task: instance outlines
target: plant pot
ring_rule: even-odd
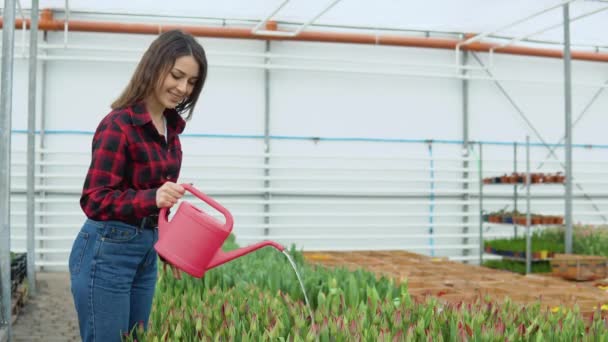
[[[532,255],[532,259],[535,260],[544,260],[548,259],[548,251],[546,250],[541,250],[543,251],[533,252]]]
[[[526,217],[524,216],[518,216],[514,218],[514,223],[520,225],[526,225]]]

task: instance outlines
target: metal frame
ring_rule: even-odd
[[[233,23],[237,25],[248,24],[259,24],[260,18],[241,17],[237,18],[229,17],[206,17],[186,15],[169,15],[143,12],[131,13],[116,10],[110,11],[100,11],[77,9],[70,9],[71,15],[80,15],[78,14],[110,16],[118,17],[123,16],[154,19],[168,19],[212,22],[219,25],[225,26]],[[361,30],[371,30],[375,31],[422,34],[426,36],[438,35],[443,37],[448,36],[453,36],[458,37],[462,36],[462,32],[435,30],[431,30],[409,29],[379,26],[349,25],[334,25],[330,24],[310,23],[309,27],[346,29]],[[561,41],[534,39],[525,39],[522,41],[531,43],[555,45],[562,45]],[[591,48],[596,50],[608,48],[608,45],[603,45],[578,43],[572,45],[575,46]],[[291,26],[299,26],[305,23],[300,22],[285,20],[280,20],[279,23]],[[487,38],[506,39],[511,39],[512,37],[497,35],[491,35]],[[594,0],[600,2],[605,2],[607,1]],[[56,11],[62,11],[59,7]]]
[[[489,63],[488,67],[491,68],[493,67],[493,61],[494,51],[508,46],[513,44],[517,42],[523,41],[528,38],[532,37],[550,30],[560,27],[564,25],[563,21],[562,23],[555,24],[544,28],[537,31],[514,38],[504,43],[494,47],[490,48],[489,53]],[[606,6],[580,15],[570,19],[568,23],[571,23],[589,16],[599,13],[603,11],[608,10],[608,6]]]
[[[64,32],[64,46],[67,47],[68,43],[69,22],[70,10],[69,4],[69,0],[65,0],[65,13]]]
[[[289,64],[265,63],[244,63],[214,62],[211,66],[216,67],[279,70],[310,71],[320,71],[359,74],[382,75],[397,77],[429,78],[446,79],[473,80],[495,82],[520,82],[534,84],[559,85],[563,85],[563,81],[558,81],[542,79],[527,79],[489,76],[489,77],[468,74],[464,75],[458,73],[454,74],[440,73],[418,72],[397,71],[387,68],[372,70],[361,68],[335,67],[315,66],[304,66]],[[98,61],[124,63],[137,63],[137,58],[105,57],[81,56],[76,55],[72,56],[65,55],[61,56],[54,56],[42,55],[37,58],[41,61],[85,61],[94,62]],[[572,85],[583,87],[587,87],[603,89],[608,88],[608,83],[573,82]],[[28,56],[16,56],[19,60]],[[432,65],[432,67],[443,67],[445,66]]]
[[[261,29],[264,25],[284,7],[290,0],[285,0],[265,18],[261,21],[252,29],[252,33],[260,35],[274,36],[293,37],[298,35],[307,27],[316,21],[320,17],[342,0],[332,0],[316,15],[308,21],[299,26],[296,30],[291,32],[285,31],[280,31]]]
[[[565,172],[566,176],[565,193],[565,222],[566,226],[565,237],[565,253],[572,253],[572,185],[574,176],[572,170],[572,122],[571,117],[572,113],[571,76],[570,32],[569,3],[563,5],[564,41],[564,77],[565,123]]]
[[[27,244],[28,248],[27,261],[27,273],[29,290],[32,295],[36,295],[37,291],[36,281],[35,254],[30,252],[36,249],[35,243],[36,239],[35,225],[36,221],[35,210],[35,189],[36,179],[35,175],[36,161],[36,140],[35,136],[36,124],[37,73],[38,53],[37,49],[38,45],[38,16],[39,12],[38,0],[32,0],[30,43],[29,60],[28,99],[28,128],[27,151],[27,183],[28,187],[27,192],[27,227],[28,237]]]
[[[600,12],[608,9],[608,7],[603,7],[587,13],[571,18],[569,10],[569,5],[576,0],[565,0],[560,3],[547,8],[501,27],[495,30],[483,33],[470,38],[457,45],[455,50],[456,64],[458,64],[460,55],[459,52],[462,46],[478,41],[495,33],[533,18],[539,15],[561,7],[563,12],[563,24],[553,25],[536,32],[512,39],[508,42],[490,49],[489,58],[490,67],[492,64],[492,57],[495,50],[549,30],[563,25],[564,37],[563,47],[564,51],[563,57],[564,65],[565,133],[564,137],[565,141],[565,163],[564,167],[566,175],[565,194],[565,209],[564,207],[566,229],[565,240],[565,245],[566,253],[572,253],[572,189],[574,176],[572,172],[572,130],[573,126],[571,117],[572,107],[571,89],[572,87],[571,75],[570,32],[570,23],[577,20]],[[547,146],[540,135],[527,119],[521,110],[519,110],[520,114],[532,129],[540,140]],[[549,154],[557,158],[553,149],[549,147]],[[598,91],[590,103],[592,103],[600,92]],[[504,94],[508,96],[502,87],[500,87]],[[588,106],[579,117],[580,118],[588,108]],[[576,186],[581,189],[580,183]],[[483,65],[479,59],[478,62]],[[510,100],[514,105],[514,101]],[[594,205],[596,209],[600,210]]]
[[[499,28],[484,32],[476,35],[461,42],[456,45],[455,50],[456,65],[460,64],[459,60],[461,47],[472,43],[477,42],[494,34],[522,23],[540,15],[550,11],[561,7],[577,0],[564,0],[558,4],[550,6],[546,8],[509,23],[499,27]]]
[[[2,67],[0,77],[0,109],[0,166],[0,189],[4,189],[0,193],[0,283],[1,287],[0,308],[0,329],[5,330],[7,339],[11,341],[12,329],[11,325],[12,313],[11,272],[10,249],[10,199],[11,131],[12,101],[13,75],[13,62],[16,6],[14,0],[5,0],[3,14],[4,27],[2,31]]]
[[[270,73],[268,69],[264,69],[264,151],[265,155],[264,160],[264,164],[269,167],[270,159],[269,155],[271,151],[270,140],[270,122],[271,118],[270,107]],[[266,167],[264,170],[264,187],[268,189],[271,185],[270,180],[270,168]],[[266,226],[264,229],[264,235],[270,235],[270,227],[271,222],[269,216],[265,216],[264,221]],[[265,41],[265,52],[267,55],[270,51],[270,41]],[[271,192],[265,192],[263,196],[266,201],[271,199]],[[271,209],[267,201],[264,206],[264,212],[269,213]],[[264,64],[268,63],[269,59],[265,57]]]

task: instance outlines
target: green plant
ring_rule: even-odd
[[[531,238],[532,252],[547,251],[561,253],[565,250],[564,244],[563,233],[561,233],[557,230],[548,229],[531,234]],[[488,240],[484,243],[486,247],[492,248],[498,251],[507,251],[525,253],[526,249],[526,239],[523,235],[522,237]]]
[[[406,283],[392,286],[392,290],[380,295],[381,290],[364,283],[355,284],[361,289],[361,298],[349,299],[349,282],[340,283],[336,278],[328,278],[327,289],[316,294],[318,304],[315,310],[314,321],[309,320],[304,302],[292,298],[282,291],[270,292],[252,284],[224,289],[217,287],[205,290],[191,288],[187,292],[164,286],[156,298],[147,333],[141,325],[124,338],[128,341],[134,341],[134,332],[138,335],[137,341],[230,341],[234,340],[245,341],[376,341],[380,340],[415,341],[423,340],[442,341],[545,341],[600,340],[606,340],[608,333],[604,322],[598,315],[587,322],[582,319],[577,309],[571,310],[560,308],[554,312],[542,309],[539,303],[524,308],[508,300],[500,305],[481,299],[471,304],[443,304],[433,297],[422,303],[413,301],[408,292]],[[353,276],[352,281],[359,282]]]
[[[173,278],[172,273],[161,270],[149,325],[146,333],[141,325],[125,336],[126,341],[144,341],[259,341],[263,340],[284,341],[373,341],[381,340],[486,341],[571,341],[575,340],[592,341],[608,339],[608,331],[599,314],[588,320],[583,320],[577,309],[567,310],[560,308],[555,312],[542,309],[538,303],[524,308],[507,300],[502,306],[480,299],[471,304],[442,304],[432,297],[423,303],[415,302],[409,295],[407,283],[395,284],[391,279],[377,278],[369,272],[361,270],[352,272],[341,268],[333,269],[305,264],[301,253],[292,246],[290,252],[304,275],[307,292],[313,303],[315,320],[310,319],[300,291],[294,291],[290,268],[282,256],[271,249],[264,249],[210,271],[201,279],[186,277],[179,281]],[[237,247],[233,239],[226,248]]]
[[[494,269],[498,269],[505,270],[521,274],[526,274],[526,267],[525,263],[519,261],[507,260],[487,260],[483,262],[483,266]],[[539,262],[533,262],[531,265],[531,273],[548,273],[552,271],[551,266],[549,261],[541,261]]]
[[[605,256],[608,257],[608,226],[600,226],[578,225],[574,227],[573,236],[573,253],[577,254]],[[562,235],[564,231],[562,227],[561,231]]]

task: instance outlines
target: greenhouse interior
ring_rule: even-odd
[[[4,0],[1,8],[0,131],[0,341],[608,341],[608,142],[605,131],[608,119],[608,0],[428,1],[295,0],[161,1]]]

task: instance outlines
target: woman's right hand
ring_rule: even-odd
[[[184,187],[178,184],[171,182],[166,182],[157,190],[156,195],[156,204],[158,208],[169,208],[176,204],[179,199],[184,195],[185,191]]]

